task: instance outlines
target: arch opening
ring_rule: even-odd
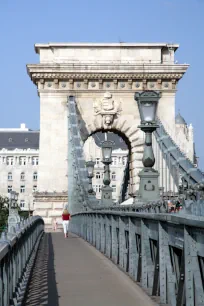
[[[111,181],[110,185],[113,191],[112,195],[113,203],[119,203],[124,200],[125,197],[128,197],[129,191],[129,180],[130,176],[129,173],[130,169],[129,164],[131,154],[131,146],[130,142],[124,134],[116,130],[101,130],[94,131],[87,139],[84,143],[84,149],[85,157],[86,161],[91,160],[95,161],[94,174],[93,181],[92,179],[93,188],[96,194],[96,198],[100,200],[101,199],[103,183],[104,173],[104,165],[102,162],[102,152],[101,145],[104,140],[110,140],[114,142],[113,146],[112,155],[112,163],[110,166],[110,177]],[[125,190],[121,190],[125,188]]]

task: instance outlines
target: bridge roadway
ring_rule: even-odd
[[[54,306],[142,306],[150,306],[157,305],[146,295],[147,294],[106,257],[82,239],[72,234],[66,240],[62,233],[45,233],[42,239],[31,278],[24,306],[39,306],[43,305]]]

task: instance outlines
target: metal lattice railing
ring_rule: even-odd
[[[1,236],[0,243],[0,306],[22,305],[30,275],[34,262],[39,243],[41,238],[44,231],[44,223],[42,218],[37,216],[26,219],[16,226],[16,228],[13,227],[11,232],[7,233],[3,232]]]
[[[91,211],[73,215],[71,223],[71,231],[80,236],[94,246],[103,253],[128,274],[133,280],[137,282],[163,305],[182,306],[195,306],[204,305],[204,285],[203,281],[204,273],[204,218],[192,217],[188,218],[169,214],[154,214],[112,211]]]

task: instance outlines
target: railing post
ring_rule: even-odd
[[[105,219],[104,215],[101,215],[101,250],[104,254],[105,252]]]
[[[100,216],[98,213],[96,216],[96,249],[99,250],[100,242]]]
[[[159,227],[159,261],[160,279],[160,302],[166,304],[167,300],[167,282],[165,258],[165,243],[166,245],[165,238],[166,238],[165,236],[163,227],[161,223],[159,221],[158,229]]]
[[[204,305],[204,298],[203,281],[201,275],[200,268],[198,260],[198,256],[197,245],[196,241],[193,237],[193,233],[189,227],[185,226],[184,229],[184,245],[185,267],[185,282],[186,302],[186,306],[194,306],[194,300],[197,306],[198,305]]]
[[[124,266],[124,257],[125,241],[125,232],[124,223],[121,216],[120,218],[119,216],[119,264],[122,269]]]
[[[137,249],[136,246],[136,236],[135,225],[132,220],[130,216],[129,219],[129,273],[131,277],[135,280],[136,280],[135,275],[136,277],[136,270],[138,259]]]
[[[143,288],[149,288],[152,290],[153,283],[153,279],[154,267],[152,262],[150,246],[150,243],[148,235],[148,228],[146,224],[146,221],[142,219],[141,222],[141,230],[142,250],[142,284]]]
[[[112,231],[111,230],[112,238],[112,259],[115,264],[117,264],[117,254],[118,246],[117,237],[116,228],[117,226],[117,222],[114,216],[112,215],[111,219],[111,223]]]
[[[106,228],[106,248],[105,246],[106,250],[106,255],[109,259],[110,258],[111,248],[111,237],[110,228],[110,224],[111,224],[109,219],[107,215],[105,218]]]
[[[159,258],[160,262],[160,291],[161,303],[167,303],[167,302],[171,305],[176,305],[176,296],[175,285],[176,281],[175,279],[175,275],[172,270],[171,261],[169,250],[169,238],[165,223],[161,222],[159,222],[159,242],[160,254]]]
[[[95,247],[96,243],[96,214],[93,214],[93,244]]]

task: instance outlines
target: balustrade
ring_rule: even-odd
[[[15,227],[17,228],[12,227],[10,233],[3,232],[1,236],[0,243],[0,305],[3,306],[22,305],[21,304],[24,298],[31,271],[32,269],[39,243],[44,231],[44,223],[42,217],[31,217],[23,221]]]

